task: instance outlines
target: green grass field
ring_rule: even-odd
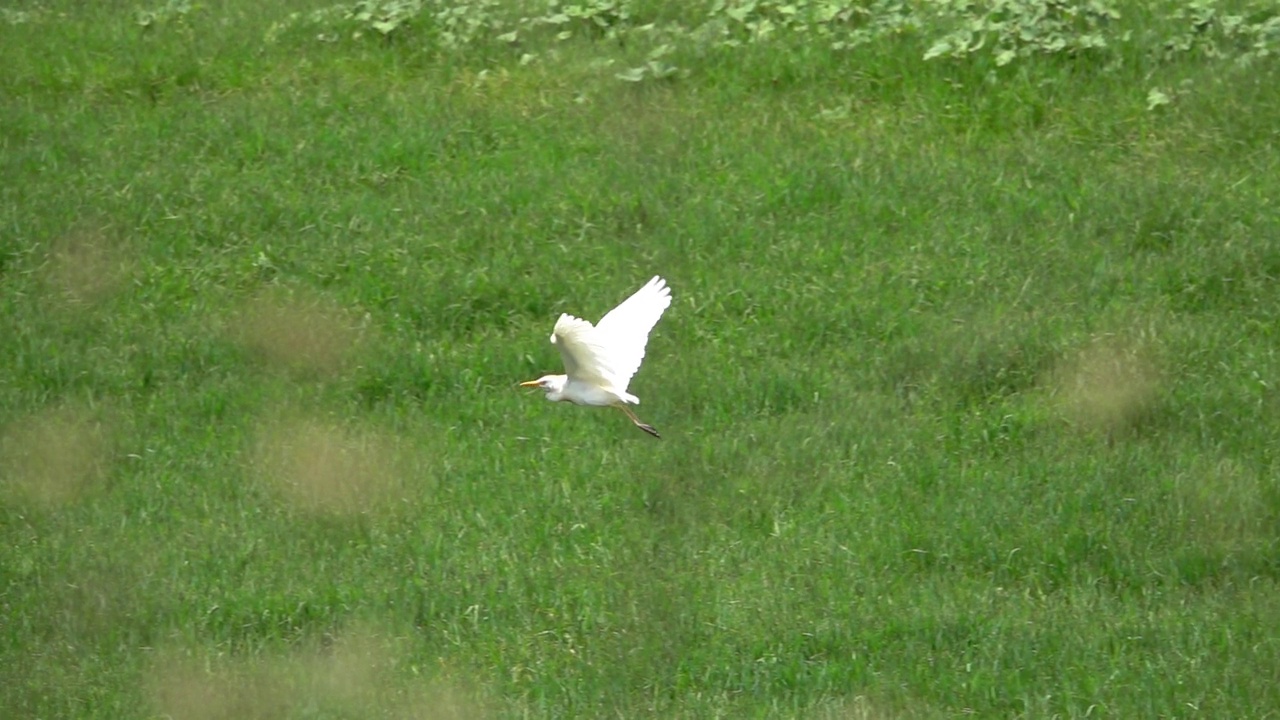
[[[1268,3],[1047,2],[736,2],[368,3],[350,18],[319,3],[212,0],[194,5],[17,1],[0,8],[0,710],[2,718],[939,718],[943,717],[1276,718],[1280,709],[1280,19]],[[654,274],[666,276],[676,296],[631,387],[662,441],[638,432],[619,412],[551,404],[515,384],[560,368],[547,336],[561,311],[597,318]]]

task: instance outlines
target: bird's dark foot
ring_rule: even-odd
[[[641,423],[636,423],[637,427],[656,438],[661,439],[661,436],[657,430],[650,425]]]

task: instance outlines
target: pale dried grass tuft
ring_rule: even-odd
[[[64,406],[39,412],[0,428],[0,496],[52,506],[74,502],[90,489],[104,480],[109,456],[107,435],[101,423],[85,410]]]

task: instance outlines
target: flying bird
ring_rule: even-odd
[[[594,326],[589,321],[566,314],[560,315],[549,341],[559,349],[566,371],[564,375],[547,375],[532,381],[520,383],[521,387],[537,387],[544,390],[549,401],[565,401],[580,405],[618,408],[640,429],[655,437],[662,437],[653,427],[640,421],[628,405],[639,404],[639,398],[627,392],[629,382],[641,365],[650,332],[672,301],[670,291],[662,277],[655,276],[645,285],[607,314]]]

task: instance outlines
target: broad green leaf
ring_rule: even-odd
[[[629,69],[625,71],[615,74],[616,78],[629,82],[639,82],[645,79],[647,72],[647,67],[642,66]]]
[[[670,43],[664,43],[651,51],[648,55],[648,59],[655,60],[660,58],[672,52],[674,48]]]
[[[938,41],[927,50],[923,57],[924,60],[929,60],[951,53],[952,47],[951,41],[947,38]]]

